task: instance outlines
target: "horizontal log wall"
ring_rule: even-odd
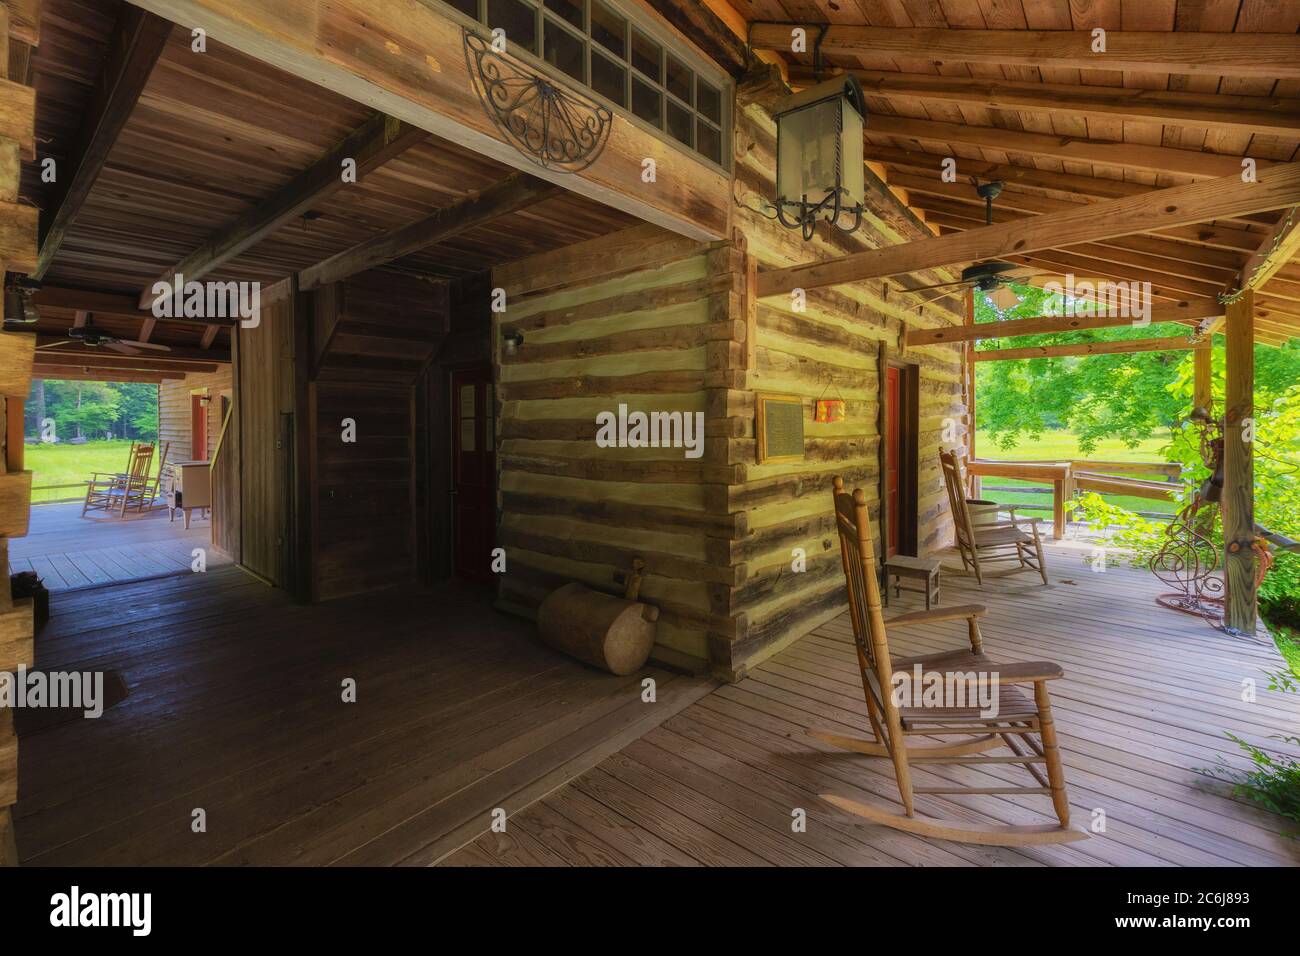
[[[631,411],[705,413],[707,388],[724,376],[736,343],[734,275],[717,271],[711,248],[644,226],[495,269],[493,280],[507,295],[505,314],[494,315],[493,345],[497,383],[500,540],[508,555],[499,595],[504,605],[533,610],[550,591],[571,579],[614,593],[614,576],[639,556],[647,563],[641,597],[660,608],[658,658],[701,661],[707,654],[710,635],[732,627],[726,615],[714,612],[716,591],[735,582],[729,547],[734,529],[726,510],[726,488],[737,476],[715,453],[726,448],[724,436],[708,437],[703,458],[687,459],[682,448],[603,448],[596,445],[597,415],[625,403]],[[502,355],[500,339],[515,331],[525,337],[516,355]]]
[[[228,366],[216,372],[202,373],[190,373],[181,379],[165,381],[159,385],[159,443],[170,443],[166,460],[171,462],[191,460],[192,456],[192,420],[191,395],[203,389],[212,400],[208,408],[206,445],[207,458],[211,459],[221,432],[221,392],[230,393],[232,386],[232,374]]]
[[[898,283],[877,281],[810,291],[802,312],[788,296],[753,301],[746,315],[754,330],[753,348],[747,351],[747,372],[739,388],[713,398],[726,416],[714,426],[728,435],[727,464],[744,470],[744,480],[730,488],[727,508],[743,531],[734,543],[733,558],[739,579],[726,596],[727,614],[741,622],[733,641],[715,641],[711,655],[716,672],[735,679],[769,654],[846,609],[843,575],[831,503],[831,479],[838,474],[867,494],[879,551],[881,458],[879,370],[882,354],[915,367],[919,376],[918,549],[923,553],[946,545],[952,534],[937,460],[945,418],[960,422],[962,412],[962,353],[950,347],[902,350],[903,334],[909,326],[955,322],[959,318],[929,309],[918,317],[915,299],[904,294]],[[860,232],[850,237],[820,226],[812,242],[753,211],[774,195],[775,126],[764,106],[742,101],[737,114],[737,193],[746,208],[737,213],[737,250],[750,260],[734,269],[775,268],[923,237],[924,225],[908,218],[887,194],[876,198],[875,214],[866,215]],[[757,464],[753,396],[764,393],[800,396],[804,405],[805,439],[803,462]],[[841,423],[815,423],[814,405],[819,397],[844,399],[847,417]],[[794,571],[796,548],[805,554],[805,570]],[[944,274],[910,282],[944,281]]]

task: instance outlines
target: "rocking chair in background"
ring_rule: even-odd
[[[133,444],[126,473],[95,473],[89,481],[82,516],[92,510],[103,510],[117,513],[118,517],[124,517],[128,509],[143,510],[150,479],[150,474],[155,448],[153,444]]]
[[[860,488],[847,495],[842,477],[834,477],[834,502],[848,596],[850,617],[873,740],[858,739],[821,731],[809,731],[810,736],[855,753],[891,758],[904,810],[902,814],[826,793],[821,797],[843,810],[873,822],[923,836],[975,844],[1017,846],[1074,842],[1089,835],[1070,823],[1068,798],[1046,682],[1064,676],[1060,666],[1047,662],[999,664],[985,656],[978,621],[986,612],[980,604],[906,613],[887,622],[883,618],[865,495]],[[915,794],[965,794],[1049,795],[1060,825],[984,825],[915,815]],[[927,673],[959,674],[966,686],[991,690],[996,696],[996,714],[983,714],[978,706],[960,706],[946,699],[941,705],[901,706],[894,693],[896,675],[911,677],[916,666]],[[1023,766],[1037,786],[914,786],[911,777],[911,764]],[[887,628],[966,619],[971,647],[896,660],[891,659]],[[965,737],[958,741],[915,742],[922,737]],[[987,756],[985,752],[1006,745],[1012,756]],[[1018,685],[1033,684],[1032,699]]]
[[[954,523],[956,544],[966,572],[974,575],[978,583],[982,585],[986,576],[1001,576],[1025,570],[1038,571],[1044,584],[1048,584],[1045,561],[1038,527],[1038,518],[1017,517],[1014,506],[1008,508],[1010,521],[973,524],[965,491],[965,479],[960,462],[955,453],[940,450],[940,460]],[[982,565],[1012,561],[1018,566],[990,572]]]

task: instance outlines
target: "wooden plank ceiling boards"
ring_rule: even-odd
[[[41,159],[53,158],[63,175],[49,184],[36,160],[23,163],[20,195],[27,206],[41,208],[47,225],[39,265],[43,287],[33,301],[41,317],[34,329],[44,346],[61,339],[79,321],[113,337],[169,346],[124,363],[105,350],[66,346],[36,352],[44,370],[71,366],[73,353],[90,367],[147,375],[179,371],[197,355],[207,364],[229,361],[232,319],[157,318],[150,310],[155,282],[170,279],[260,282],[265,306],[277,282],[328,263],[334,271],[364,250],[381,250],[362,264],[437,279],[455,279],[506,262],[629,227],[635,219],[590,199],[552,185],[525,191],[489,215],[464,215],[466,201],[480,214],[483,198],[513,178],[513,168],[261,62],[209,37],[205,53],[193,51],[189,32],[119,0],[44,0],[42,45],[30,50],[30,68],[38,105],[35,132]],[[344,157],[356,160],[356,182],[343,182],[338,170]],[[389,243],[415,232],[420,241]]]
[[[868,163],[943,237],[979,229],[985,221],[974,183],[1002,179],[1007,187],[995,204],[994,223],[1019,223],[1006,234],[1039,228],[1032,222],[1067,205],[1135,196],[1200,180],[1257,174],[1262,183],[1270,167],[1300,159],[1300,5],[1255,3],[1251,0],[1118,0],[1102,4],[1041,3],[1034,0],[947,0],[942,4],[810,4],[792,0],[713,0],[708,6],[723,23],[765,57],[779,57],[796,89],[834,72],[854,72],[864,85],[869,113],[864,147]],[[1275,344],[1300,333],[1300,267],[1291,260],[1300,244],[1286,205],[1263,211],[1206,210],[1203,218],[1157,235],[1146,228],[1080,246],[1062,237],[1036,254],[1017,256],[1014,248],[980,250],[1047,271],[1118,280],[1152,281],[1159,303],[1201,306],[1241,287],[1256,290],[1256,339]],[[792,29],[805,27],[806,52],[792,53]],[[945,159],[956,160],[956,180],[940,176]]]

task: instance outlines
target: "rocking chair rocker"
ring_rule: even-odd
[[[865,740],[814,730],[809,735],[851,752],[892,759],[904,810],[902,814],[826,793],[821,797],[843,810],[876,823],[924,836],[973,844],[1015,846],[1064,843],[1085,839],[1089,834],[1070,824],[1065,782],[1046,682],[1064,675],[1060,666],[1043,661],[1002,665],[985,657],[978,621],[986,612],[979,604],[905,613],[887,622],[883,619],[865,496],[861,489],[846,494],[842,477],[834,477],[834,504],[848,593],[850,617],[873,740]],[[915,816],[915,794],[963,794],[1032,794],[1050,796],[1060,825],[990,825]],[[912,785],[911,764],[1022,765],[1038,786],[924,787]],[[891,661],[886,628],[965,619],[971,647]],[[983,689],[997,705],[983,709],[945,697],[941,704],[911,706],[896,699],[895,687],[918,667],[924,672],[960,676],[965,686]],[[962,737],[966,740],[917,743],[920,737]],[[988,756],[985,752],[1005,745],[1012,756]],[[1032,699],[1018,685],[1033,684]]]

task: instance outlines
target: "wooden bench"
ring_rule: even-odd
[[[896,555],[887,559],[885,565],[886,580],[885,595],[885,604],[888,604],[889,577],[893,575],[895,596],[900,596],[902,589],[925,594],[927,611],[933,603],[938,605],[940,589],[940,562],[936,559],[923,558],[900,555]],[[904,586],[901,581],[905,578],[919,581],[921,586]]]

